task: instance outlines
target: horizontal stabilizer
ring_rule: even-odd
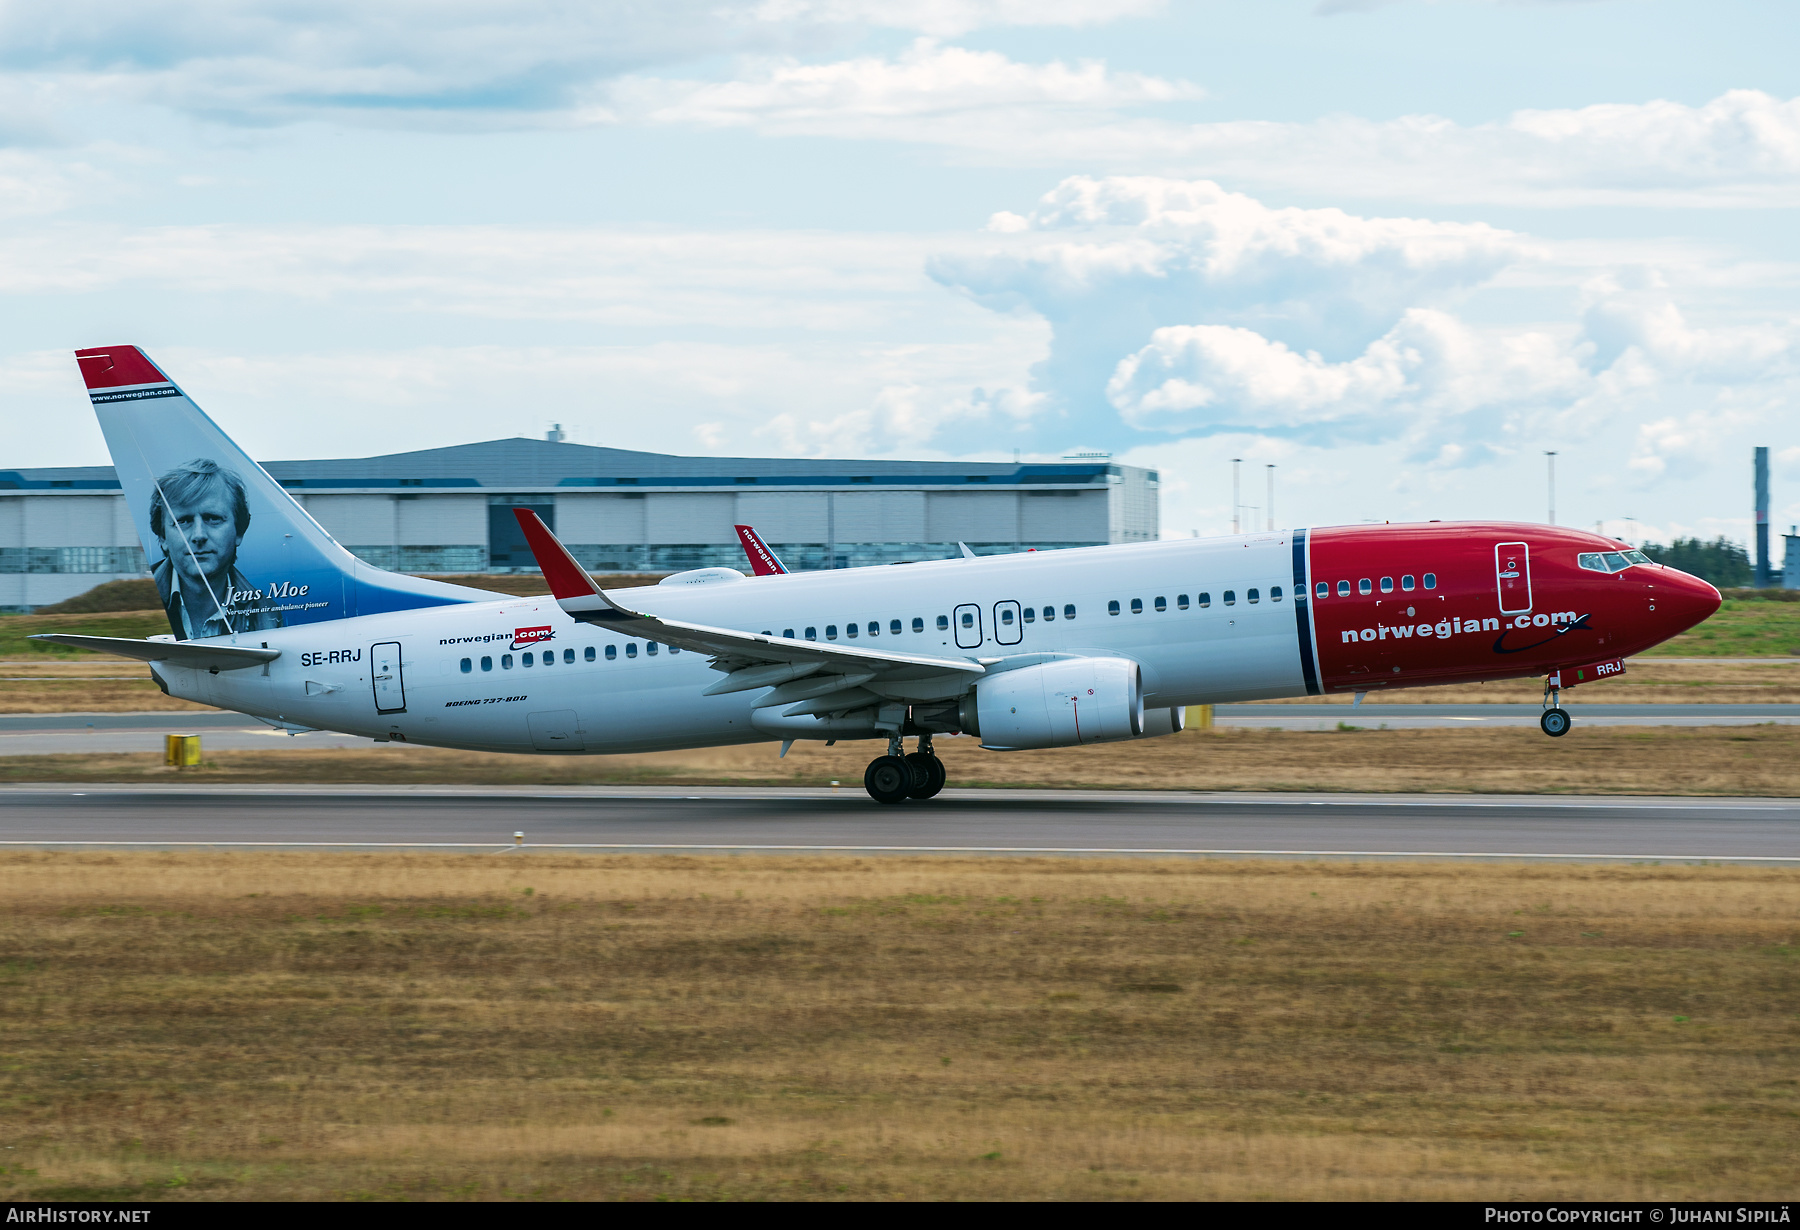
[[[76,634],[37,634],[27,639],[50,642],[147,662],[168,662],[174,665],[216,672],[241,669],[262,665],[281,657],[281,650],[212,644],[191,641],[151,640]]]

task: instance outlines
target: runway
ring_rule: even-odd
[[[366,748],[372,743],[367,738],[321,731],[294,736],[240,713],[211,712],[79,713],[0,715],[0,755],[160,752],[166,733],[199,733],[208,750],[261,750],[285,748]],[[1495,727],[1535,728],[1542,708],[1535,704],[1366,704],[1354,707],[1341,704],[1223,705],[1215,708],[1215,722],[1220,727],[1306,731],[1336,729],[1342,724],[1372,729]],[[1699,704],[1569,705],[1576,726],[1708,726],[1800,723],[1800,705]]]
[[[1800,864],[1800,805],[1793,800],[1487,796],[1206,794],[1171,792],[950,790],[929,803],[882,808],[857,789],[731,788],[199,787],[85,786],[0,788],[0,845],[387,847],[504,850],[519,830],[528,849],[790,852],[1259,855],[1301,857],[1505,858],[1574,861],[1734,861]]]

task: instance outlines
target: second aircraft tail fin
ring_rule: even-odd
[[[786,567],[753,527],[746,525],[734,525],[735,529],[755,575],[760,576],[785,574],[789,571]]]

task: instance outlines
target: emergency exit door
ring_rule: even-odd
[[[371,651],[372,684],[376,709],[381,714],[404,712],[406,708],[402,668],[401,646],[397,641],[373,644]]]
[[[956,607],[953,616],[955,628],[955,639],[958,647],[968,649],[981,647],[985,639],[983,630],[981,608],[973,604],[965,604]]]
[[[1510,542],[1495,545],[1496,576],[1500,613],[1509,615],[1529,612],[1532,608],[1531,586],[1528,543]]]

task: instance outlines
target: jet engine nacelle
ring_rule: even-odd
[[[972,704],[964,704],[964,730],[970,730],[966,716],[973,716],[984,748],[1002,750],[1046,748],[1132,739],[1145,733],[1145,714],[1139,664],[1120,658],[1095,657],[1059,660],[991,675],[978,683]]]

